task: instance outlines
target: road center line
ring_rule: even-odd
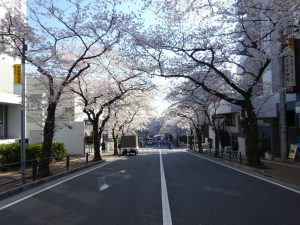
[[[160,151],[160,166],[161,182],[161,186],[162,204],[163,221],[163,225],[172,225],[172,220],[171,216],[169,203],[167,189],[165,175],[163,165],[161,150]]]

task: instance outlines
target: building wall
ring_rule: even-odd
[[[68,155],[69,154],[84,154],[84,128],[85,130],[84,122],[72,122],[69,127],[66,127],[56,132],[55,135],[54,139],[59,142],[63,142],[67,150]]]
[[[9,105],[8,108],[8,138],[20,138],[21,134],[21,117],[20,106],[14,105]]]
[[[0,140],[0,143],[9,143],[14,142],[16,138],[20,138],[21,130],[21,114],[20,109],[21,99],[20,95],[21,85],[14,85],[13,80],[13,64],[21,64],[20,58],[12,57],[2,53],[0,56],[0,104],[4,105],[7,109],[7,116],[5,119],[6,128],[7,132],[4,139]],[[7,12],[7,8],[11,9],[12,14],[26,16],[26,1],[20,0],[5,0],[0,2],[0,20],[4,17]],[[7,46],[0,46],[2,51],[9,50]],[[10,37],[5,36],[3,41],[10,42]]]
[[[48,91],[42,76],[40,77],[27,77],[26,81],[27,97],[27,118],[28,124],[27,129],[30,140],[31,139],[39,140],[40,138],[36,136],[39,130],[42,130],[46,116],[46,111],[48,103]],[[72,123],[75,119],[76,112],[80,111],[75,103],[75,97],[74,93],[70,92],[65,92],[62,96],[56,110],[56,129],[57,131],[67,126]]]
[[[56,128],[53,141],[63,142],[67,150],[67,154],[84,154],[84,116],[82,112],[82,109],[78,103],[79,101],[75,94],[71,92],[64,92],[57,107],[56,114]],[[27,129],[29,141],[31,143],[41,143],[43,140],[43,128],[46,115],[46,110],[48,102],[48,96],[47,85],[46,87],[42,76],[40,77],[28,77],[26,82],[27,92]]]

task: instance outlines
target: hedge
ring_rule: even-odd
[[[20,144],[18,143],[15,143],[11,144],[6,144],[0,145],[0,164],[7,164],[20,162]],[[26,148],[26,161],[37,159],[41,157],[42,144],[28,144]],[[66,155],[67,151],[63,143],[59,142],[53,142],[52,145],[52,157],[56,159],[56,160],[60,160],[64,158]]]

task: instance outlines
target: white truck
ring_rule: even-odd
[[[132,153],[136,155],[138,154],[138,136],[134,135],[124,135],[122,136],[121,137],[120,143],[121,147],[121,153],[122,155],[126,155],[128,153]]]

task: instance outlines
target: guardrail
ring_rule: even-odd
[[[243,158],[241,152],[237,151],[230,150],[224,151],[226,150],[215,150],[208,148],[204,148],[203,150],[203,154],[210,155],[208,156],[219,158],[225,160],[232,161],[238,163],[243,164],[244,159]]]
[[[53,175],[63,172],[71,170],[88,164],[89,160],[89,154],[87,153],[84,155],[80,154],[74,155],[68,155],[60,159],[50,158],[46,158],[26,161],[26,170],[24,175],[26,183],[32,182],[38,179],[41,174],[38,173],[38,167],[39,163],[43,160],[50,160],[49,168],[50,166],[50,174]],[[13,188],[22,184],[21,162],[16,162],[18,163],[4,164],[0,165],[0,192],[4,191],[8,189]]]

